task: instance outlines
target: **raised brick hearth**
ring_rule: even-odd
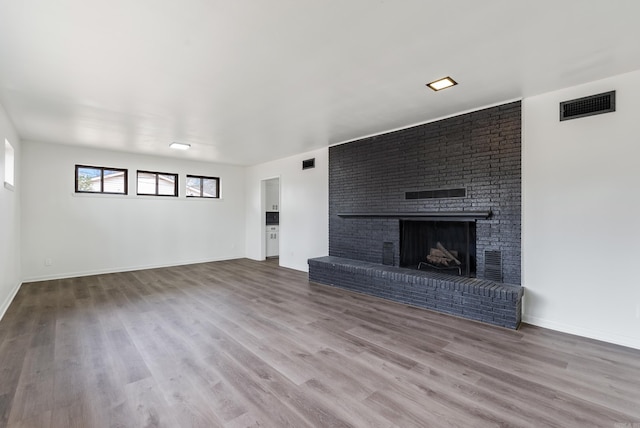
[[[523,292],[522,287],[473,278],[456,277],[435,272],[420,271],[337,257],[327,256],[309,260],[309,279],[313,281],[371,295],[410,305],[434,310],[503,327],[516,329],[521,322],[521,303]]]

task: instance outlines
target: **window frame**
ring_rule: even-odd
[[[188,186],[189,178],[193,178],[200,179],[200,195],[189,195],[185,187],[185,193],[187,198],[192,198],[215,199],[220,199],[220,177],[205,176],[199,175],[187,174],[186,176],[185,185]],[[206,179],[211,180],[215,180],[216,186],[216,196],[204,196],[204,180]]]
[[[155,171],[141,170],[136,170],[136,194],[139,196],[149,196],[172,197],[178,197],[179,193],[178,189],[179,175],[178,173],[171,173]],[[155,193],[140,193],[139,186],[139,173],[148,174],[155,174]],[[174,194],[159,194],[159,180],[161,175],[168,176],[172,176],[175,178],[174,185]]]
[[[77,164],[75,166],[75,175],[74,179],[75,183],[75,193],[88,194],[101,194],[124,195],[128,195],[128,189],[129,185],[128,180],[128,169],[124,168],[107,167]],[[79,190],[79,177],[78,173],[80,168],[87,168],[100,170],[100,191],[95,191]],[[118,171],[124,173],[124,192],[112,192],[104,191],[104,174],[105,170],[110,171]]]
[[[10,190],[14,190],[16,176],[15,169],[16,164],[15,159],[15,147],[11,144],[7,138],[5,138],[4,141],[4,187]]]

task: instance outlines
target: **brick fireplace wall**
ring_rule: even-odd
[[[491,210],[493,214],[489,219],[477,221],[477,278],[484,278],[484,250],[498,250],[502,252],[503,282],[520,285],[521,279],[521,102],[514,102],[438,121],[331,147],[329,151],[329,255],[375,263],[382,263],[383,242],[392,242],[395,251],[394,266],[399,265],[399,220],[395,218],[359,218],[339,217],[338,213],[469,211]],[[466,197],[435,199],[405,199],[405,192],[438,189],[444,188],[466,188]]]

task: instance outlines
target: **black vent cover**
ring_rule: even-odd
[[[438,199],[445,198],[466,197],[466,188],[456,188],[452,189],[440,189],[420,191],[415,191],[405,192],[405,199]]]
[[[615,111],[615,91],[610,91],[610,92],[594,95],[572,100],[566,101],[560,103],[560,121],[568,120]]]
[[[313,168],[315,167],[315,158],[310,159],[304,160],[302,162],[302,168],[303,170]]]
[[[503,282],[502,267],[502,255],[501,251],[497,250],[485,250],[484,255],[485,279],[494,281],[499,282]]]

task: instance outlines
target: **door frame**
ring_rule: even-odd
[[[266,182],[271,180],[278,179],[278,211],[282,214],[282,199],[281,195],[282,183],[282,179],[280,175],[263,178],[260,181],[260,205],[259,209],[260,215],[260,243],[261,241],[260,250],[260,260],[262,261],[266,260],[266,221],[265,217],[266,207],[265,209],[266,201]],[[279,223],[278,238],[278,254],[280,254],[280,243],[282,231],[282,225]]]

